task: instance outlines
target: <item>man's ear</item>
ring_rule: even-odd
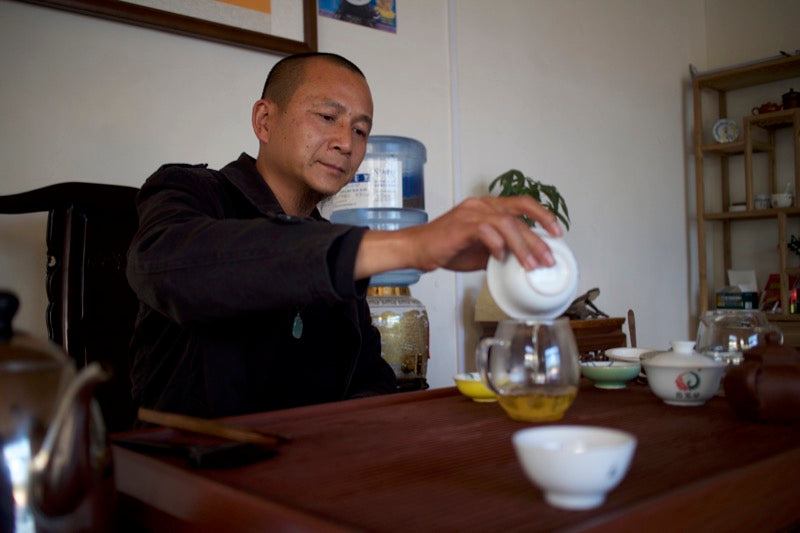
[[[270,130],[269,125],[269,120],[275,111],[274,103],[268,101],[260,98],[254,105],[252,111],[252,124],[256,137],[262,142],[268,142]]]

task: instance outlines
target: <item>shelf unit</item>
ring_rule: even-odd
[[[797,193],[800,193],[800,108],[746,116],[741,119],[741,137],[735,141],[727,143],[706,143],[703,134],[709,123],[704,124],[702,102],[705,93],[710,92],[717,94],[717,118],[729,117],[727,97],[729,92],[756,86],[800,77],[800,55],[777,58],[707,73],[693,73],[694,140],[695,170],[696,181],[699,309],[700,314],[709,309],[710,300],[707,249],[707,234],[712,224],[722,224],[723,262],[726,270],[731,267],[731,225],[741,221],[762,219],[774,220],[778,239],[778,270],[781,282],[781,313],[769,313],[770,320],[779,323],[789,344],[800,345],[800,315],[789,313],[789,275],[800,273],[800,268],[791,268],[788,264],[788,219],[800,217],[800,204]],[[793,206],[784,208],[755,209],[754,193],[753,154],[766,154],[767,160],[769,193],[781,190],[776,180],[776,157],[785,157],[775,151],[775,132],[788,127],[793,133],[794,180],[795,197]],[[730,190],[729,160],[733,156],[743,156],[745,203],[744,211],[730,211]],[[711,157],[720,159],[719,173],[722,212],[706,212],[706,196],[705,161]]]

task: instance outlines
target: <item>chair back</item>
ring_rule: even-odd
[[[46,291],[48,302],[46,321],[48,334],[75,362],[78,369],[96,360],[112,374],[110,381],[97,388],[96,396],[104,415],[109,432],[125,430],[132,426],[135,414],[131,397],[128,352],[138,310],[138,299],[128,284],[125,274],[127,250],[138,225],[135,198],[138,188],[125,186],[76,182],[65,182],[14,195],[0,196],[0,213],[48,212],[46,243],[47,247]]]

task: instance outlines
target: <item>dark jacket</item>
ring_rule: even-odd
[[[330,224],[315,211],[310,218],[286,216],[249,155],[244,155],[218,172],[202,166],[166,165],[146,180],[137,197],[140,226],[129,251],[127,277],[141,303],[131,352],[133,397],[138,406],[211,417],[276,409],[395,391],[395,374],[380,355],[380,337],[371,320],[365,294],[368,280],[353,281],[354,260],[365,228]],[[304,325],[299,340],[291,334],[298,314]]]

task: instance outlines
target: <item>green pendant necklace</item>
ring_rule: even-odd
[[[298,310],[294,318],[292,326],[292,335],[295,339],[299,339],[302,337],[303,329],[303,321],[299,311]]]

